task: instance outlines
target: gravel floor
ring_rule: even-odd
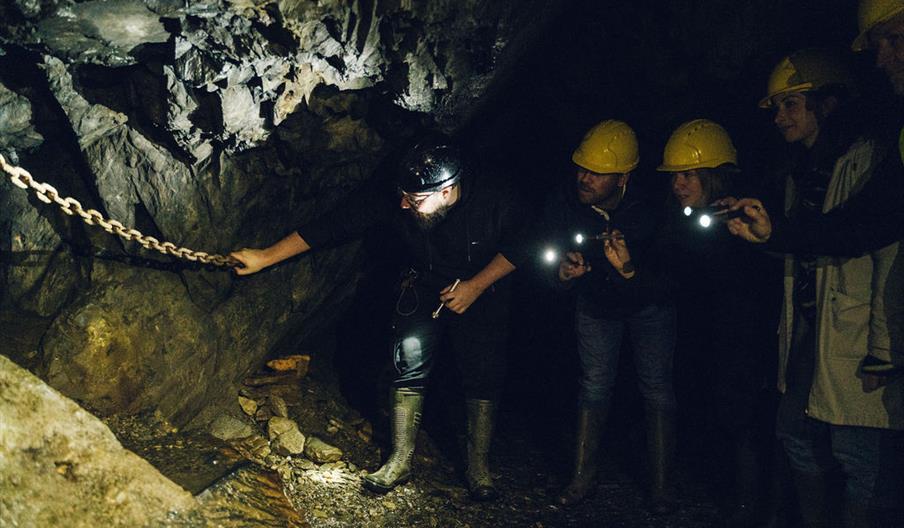
[[[374,424],[377,430],[376,440],[361,432],[370,430],[371,424],[342,404],[343,399],[332,386],[306,377],[293,397],[288,390],[278,389],[289,405],[290,414],[307,434],[314,434],[341,448],[345,454],[341,461],[319,466],[303,458],[270,455],[265,463],[281,476],[286,495],[312,527],[534,527],[628,526],[645,527],[706,527],[718,525],[719,512],[707,495],[704,485],[679,473],[678,485],[680,501],[676,511],[666,516],[654,516],[645,507],[643,472],[635,469],[641,463],[620,457],[622,446],[605,456],[599,484],[593,496],[576,507],[564,509],[553,505],[552,499],[565,483],[570,454],[535,437],[521,411],[504,411],[493,447],[491,463],[502,498],[492,503],[476,503],[470,500],[463,482],[460,445],[464,443],[452,427],[430,426],[419,436],[413,480],[382,496],[363,490],[359,480],[363,474],[378,467],[385,447],[383,424]],[[447,443],[433,438],[452,438]],[[636,439],[624,438],[630,445]]]
[[[671,527],[700,528],[720,525],[720,513],[711,497],[713,486],[705,481],[707,458],[696,455],[679,460],[676,483],[680,502],[673,513],[657,517],[646,509],[642,433],[632,429],[609,431],[603,457],[599,483],[592,496],[574,508],[559,508],[552,500],[566,483],[571,462],[568,415],[553,427],[543,427],[549,413],[534,409],[502,408],[490,460],[501,498],[492,503],[471,502],[464,484],[462,461],[462,416],[455,416],[456,405],[441,392],[426,404],[424,424],[417,445],[414,476],[410,482],[380,497],[361,488],[360,476],[379,467],[388,445],[388,417],[377,410],[369,421],[345,401],[338,382],[315,371],[301,379],[287,375],[279,382],[242,389],[243,396],[264,401],[277,395],[304,434],[316,436],[344,451],[341,461],[318,465],[302,456],[254,455],[254,450],[267,445],[266,420],[259,419],[254,439],[225,445],[206,435],[180,438],[183,433],[160,433],[166,426],[148,427],[143,419],[108,422],[127,446],[147,458],[167,476],[196,491],[206,472],[214,477],[227,473],[212,489],[226,489],[228,499],[219,499],[221,511],[242,512],[232,524],[223,524],[218,518],[213,526],[245,526],[248,518],[261,520],[250,525],[269,526],[282,515],[284,519],[286,503],[278,496],[269,504],[249,488],[247,463],[271,475],[299,516],[285,526],[338,527],[374,528],[431,527]]]

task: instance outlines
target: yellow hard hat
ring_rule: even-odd
[[[841,85],[853,90],[854,81],[844,60],[838,55],[827,50],[811,48],[797,51],[786,57],[777,65],[770,76],[767,89],[768,95],[759,102],[760,108],[771,108],[773,99],[776,95],[794,92],[812,91],[830,85]]]
[[[697,119],[682,124],[673,132],[665,146],[662,163],[656,170],[666,172],[678,172],[703,168],[716,168],[727,163],[737,165],[737,152],[728,134],[723,127],[712,121],[704,119]]]
[[[638,145],[634,131],[625,122],[614,120],[606,120],[597,124],[586,133],[582,141],[572,155],[573,162],[583,168],[601,174],[628,173],[637,167],[639,163]]]
[[[899,14],[904,12],[904,0],[860,0],[858,12],[858,23],[859,33],[852,44],[853,51],[863,51],[867,46],[868,42],[868,34],[874,27],[887,21]]]

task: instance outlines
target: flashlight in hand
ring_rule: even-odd
[[[693,208],[689,206],[683,209],[684,215],[689,217],[696,216],[698,224],[704,228],[709,228],[717,220],[726,221],[731,219],[746,216],[742,209],[734,211],[729,211],[724,207],[713,206],[697,208]]]
[[[590,241],[600,241],[617,240],[625,238],[623,235],[618,235],[608,232],[604,232],[596,235],[586,236],[581,233],[575,234],[574,240],[576,244],[581,245],[585,242]]]

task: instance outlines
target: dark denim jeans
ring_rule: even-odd
[[[612,319],[599,316],[588,302],[579,298],[577,305],[575,326],[578,340],[578,348],[582,371],[581,375],[579,401],[582,406],[601,407],[609,404],[615,383],[618,367],[618,360],[624,332],[627,331],[633,353],[639,386],[647,407],[655,410],[672,411],[676,406],[672,376],[672,366],[675,343],[675,313],[672,305],[650,305],[631,315]]]

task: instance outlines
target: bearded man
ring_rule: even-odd
[[[393,359],[397,373],[392,388],[392,454],[381,468],[363,478],[364,488],[382,494],[409,480],[425,388],[437,355],[443,347],[453,353],[460,370],[468,417],[468,454],[467,481],[473,500],[493,500],[497,495],[487,463],[495,412],[503,383],[510,289],[506,276],[515,268],[502,252],[516,240],[516,230],[523,225],[523,215],[512,193],[493,186],[486,172],[467,162],[460,149],[445,137],[415,146],[401,162],[396,179],[398,208],[375,198],[379,192],[359,192],[340,208],[300,228],[266,249],[243,249],[231,254],[244,265],[235,272],[246,276],[290,257],[361,235],[382,218],[388,220],[392,228],[386,233],[400,238],[407,255],[407,273],[400,286],[393,321],[394,336]]]

